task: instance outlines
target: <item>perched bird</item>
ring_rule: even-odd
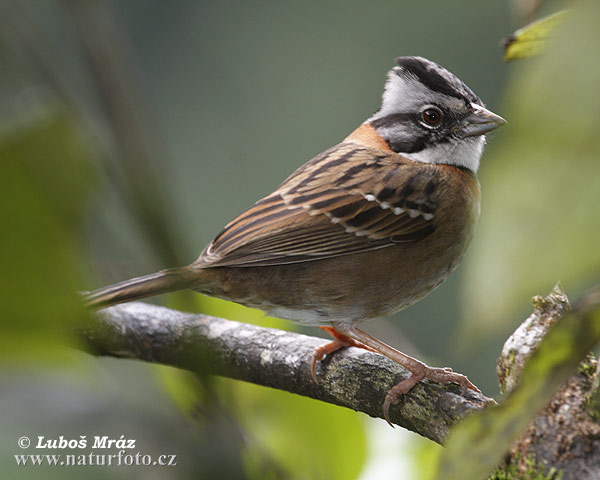
[[[433,368],[400,352],[359,329],[356,324],[406,308],[437,288],[459,264],[470,242],[480,210],[480,191],[476,174],[487,133],[504,124],[506,120],[486,109],[478,96],[458,78],[439,65],[422,57],[400,57],[388,74],[380,108],[345,139],[300,167],[276,189],[229,223],[190,266],[168,269],[99,289],[86,296],[88,306],[103,307],[186,288],[262,310],[271,315],[322,328],[334,337],[333,341],[315,350],[310,370],[316,382],[316,365],[327,355],[345,346],[357,346],[383,354],[408,369],[413,375],[389,390],[382,407],[389,422],[388,408],[423,378],[443,383],[456,382],[465,389],[478,390],[466,377],[446,368]]]

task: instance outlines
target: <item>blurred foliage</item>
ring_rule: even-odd
[[[0,134],[0,216],[2,223],[0,238],[0,262],[2,273],[0,289],[0,303],[2,307],[2,334],[0,338],[0,357],[18,355],[20,359],[52,359],[48,350],[54,347],[52,355],[59,354],[65,347],[57,348],[57,342],[67,340],[86,315],[77,292],[82,284],[84,269],[83,252],[81,248],[81,224],[87,197],[91,188],[90,153],[71,117],[64,111],[54,105],[41,104],[21,112],[21,121]]]
[[[527,58],[540,54],[544,49],[548,40],[560,22],[568,11],[561,11],[533,22],[518,30],[504,41],[504,60],[509,61]]]
[[[522,318],[531,296],[550,289],[558,279],[572,297],[600,276],[600,214],[600,137],[597,132],[600,115],[600,96],[596,93],[600,80],[600,63],[596,61],[596,48],[600,43],[600,2],[585,0],[561,23],[543,55],[517,64],[507,90],[506,107],[502,113],[509,122],[485,160],[480,178],[483,187],[482,214],[475,239],[467,260],[462,299],[463,323],[461,337],[475,338],[479,335],[502,331]]]
[[[418,445],[418,449],[414,453],[414,463],[418,466],[419,472],[419,480],[433,480],[436,478],[438,471],[439,460],[443,452],[444,447],[433,442],[425,442],[421,441]]]
[[[245,446],[245,456],[249,477],[257,480],[270,477],[266,472],[265,458],[272,458],[277,466],[287,473],[286,478],[334,479],[343,480],[357,477],[361,470],[366,456],[366,437],[362,419],[353,412],[333,405],[280,391],[245,383],[235,382],[233,389],[238,406],[241,421],[252,438]]]

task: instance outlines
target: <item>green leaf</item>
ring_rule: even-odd
[[[480,178],[482,189],[482,213],[473,244],[465,262],[462,304],[463,334],[471,337],[506,330],[506,323],[518,320],[527,308],[527,299],[539,292],[550,290],[556,281],[560,281],[571,294],[600,276],[600,214],[600,137],[597,132],[600,119],[600,96],[597,91],[600,80],[600,62],[596,61],[600,35],[600,1],[581,1],[559,27],[549,49],[542,55],[518,66],[508,87],[507,105],[502,114],[510,123],[492,141],[494,149],[483,160]]]
[[[0,215],[2,219],[2,231],[0,237],[0,263],[1,267],[0,304],[2,308],[0,346],[0,357],[16,355],[30,359],[36,356],[44,356],[52,346],[71,337],[74,327],[86,316],[77,292],[83,284],[83,262],[77,245],[82,242],[78,237],[83,206],[90,184],[89,154],[71,120],[65,112],[50,108],[5,133],[0,139]]]
[[[487,409],[480,414],[469,417],[452,431],[442,455],[437,478],[445,480],[479,480],[486,477],[499,463],[513,442],[527,427],[534,417],[546,404],[562,383],[571,375],[590,350],[600,342],[600,303],[596,300],[596,304],[590,312],[569,314],[555,324],[549,331],[527,363],[522,373],[519,383],[500,406]]]
[[[504,60],[509,61],[531,57],[540,54],[546,47],[548,40],[562,20],[568,11],[563,10],[533,22],[518,30],[504,41]]]

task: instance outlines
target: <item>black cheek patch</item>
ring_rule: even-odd
[[[420,137],[414,138],[392,139],[385,138],[389,145],[392,150],[397,153],[413,153],[421,151],[427,146],[428,142],[428,135],[421,135]]]

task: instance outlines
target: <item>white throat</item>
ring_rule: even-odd
[[[444,143],[437,145],[428,147],[418,152],[412,153],[401,153],[401,155],[412,160],[425,163],[438,164],[448,164],[467,168],[472,171],[477,172],[485,143],[485,136],[481,136],[465,138],[457,141]]]

